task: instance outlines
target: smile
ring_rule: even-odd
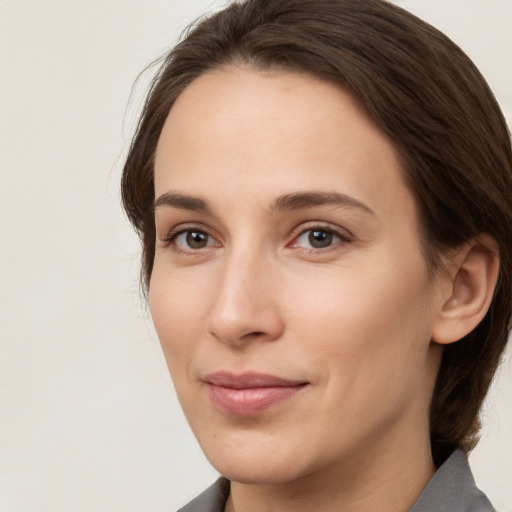
[[[223,413],[241,416],[248,416],[255,415],[273,406],[290,398],[305,388],[309,384],[303,381],[289,380],[270,375],[253,373],[245,373],[237,376],[223,371],[206,376],[204,382],[208,388],[210,398],[214,406]]]

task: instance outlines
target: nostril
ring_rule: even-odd
[[[252,340],[261,340],[267,337],[268,337],[268,333],[267,333],[263,331],[251,331],[241,336],[239,340],[242,342],[244,342]]]
[[[252,332],[248,332],[242,336],[241,336],[240,340],[248,340],[256,338],[261,338],[265,336],[265,332],[261,331],[250,331]]]

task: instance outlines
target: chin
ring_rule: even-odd
[[[238,436],[236,442],[232,439],[220,443],[218,438],[209,447],[207,443],[200,443],[207,458],[214,468],[221,474],[230,480],[241,483],[250,484],[280,484],[293,481],[307,474],[313,470],[314,464],[307,463],[311,459],[305,451],[302,443],[286,443],[290,439],[274,438],[268,435],[261,439],[255,439],[254,434],[245,436]]]
[[[269,461],[273,456],[261,457],[255,460],[246,460],[234,461],[230,460],[214,461],[210,461],[217,471],[228,479],[239,483],[250,484],[281,484],[293,481],[301,477],[300,473],[291,469],[297,467],[296,462],[292,463],[284,463],[278,460]]]

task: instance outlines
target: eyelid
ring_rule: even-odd
[[[166,233],[161,240],[168,241],[174,238],[181,233],[194,230],[204,232],[213,237],[213,238],[217,238],[211,234],[211,229],[199,222],[187,222],[183,223],[180,223],[174,226],[170,229],[165,232]]]
[[[293,247],[300,236],[309,231],[317,230],[330,232],[339,237],[342,243],[345,242],[350,242],[354,240],[354,235],[346,229],[327,222],[319,221],[309,221],[302,224],[293,230],[291,243],[287,246]],[[336,247],[340,242],[323,249],[318,249],[312,248],[308,250],[316,252],[324,252],[330,248]]]
[[[218,237],[212,234],[211,229],[199,223],[184,223],[176,226],[171,229],[164,238],[163,241],[166,247],[173,246],[174,250],[179,253],[190,254],[198,253],[205,249],[208,249],[212,247],[218,247],[222,244],[218,241]],[[204,233],[211,239],[216,242],[203,248],[186,250],[178,246],[175,242],[178,236],[191,231],[195,231]]]
[[[330,231],[338,235],[343,239],[351,240],[356,237],[347,229],[339,226],[325,221],[309,221],[302,223],[293,230],[292,235],[294,238],[302,234],[306,231],[308,231],[316,229],[321,230]]]

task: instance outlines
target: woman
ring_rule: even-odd
[[[247,0],[200,22],[167,57],[150,91],[125,165],[122,185],[125,210],[143,240],[143,275],[154,321],[182,407],[206,456],[224,477],[182,510],[197,511],[494,510],[475,485],[465,456],[477,443],[478,413],[507,340],[511,319],[512,157],[507,127],[491,92],[472,62],[446,37],[402,9],[381,0]]]

